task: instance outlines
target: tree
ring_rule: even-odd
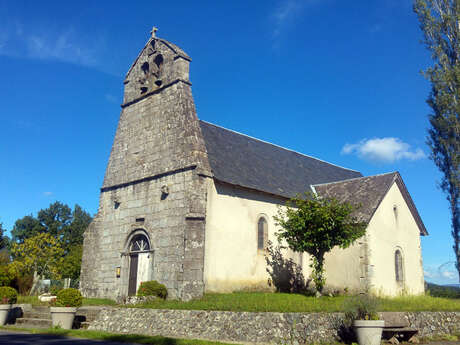
[[[72,248],[83,244],[83,236],[84,232],[91,222],[92,218],[89,213],[83,210],[79,205],[75,205],[74,209],[72,213],[72,220],[70,224],[66,230],[63,237],[63,245],[66,251],[72,251]]]
[[[45,228],[47,233],[48,233],[58,240],[62,242],[66,232],[71,223],[72,219],[72,212],[69,206],[56,201],[52,204],[46,209],[43,209],[38,212],[38,220],[43,227]]]
[[[437,166],[443,175],[440,185],[441,189],[447,194],[451,216],[452,234],[454,242],[453,248],[456,256],[456,265],[460,279],[460,210],[459,206],[460,192],[460,93],[460,0],[414,0],[414,10],[418,17],[421,28],[424,34],[424,43],[431,54],[434,65],[424,72],[425,77],[431,82],[431,91],[428,97],[427,102],[432,111],[429,115],[430,128],[428,132],[427,142],[431,150],[431,158]]]
[[[82,255],[83,249],[82,245],[74,245],[71,249],[64,257],[62,263],[59,268],[59,273],[62,277],[66,278],[70,278],[73,280],[79,279],[81,268]]]
[[[60,278],[59,271],[61,263],[62,264],[64,252],[58,240],[48,233],[40,233],[38,235],[25,239],[23,243],[13,243],[11,249],[12,254],[15,259],[13,263],[16,267],[18,271],[24,274],[33,274],[36,272],[39,276],[56,279]]]
[[[20,219],[16,220],[15,224],[11,232],[12,238],[12,242],[17,243],[23,243],[26,238],[32,237],[38,235],[38,234],[46,231],[46,229],[40,224],[39,220],[32,215],[28,215]]]
[[[283,239],[288,244],[289,248],[296,252],[306,252],[312,256],[312,278],[315,284],[317,291],[321,293],[325,284],[324,269],[324,255],[336,246],[343,248],[347,248],[356,240],[365,234],[366,224],[358,221],[352,214],[355,208],[350,203],[341,203],[333,198],[321,198],[315,195],[307,194],[305,200],[299,196],[290,200],[285,209],[279,208],[278,215],[274,217],[276,224],[283,228],[276,234],[280,243]]]
[[[71,251],[72,247],[83,243],[83,234],[85,230],[90,224],[92,217],[78,205],[75,205],[73,212],[69,206],[60,202],[56,201],[47,208],[39,211],[37,217],[29,215],[17,220],[11,232],[12,236],[12,242],[17,243],[24,243],[25,239],[36,236],[41,233],[48,233],[58,240],[66,253]]]
[[[1,222],[0,225],[0,250],[1,250],[8,247],[9,241],[8,237],[5,235],[6,229],[3,228],[3,224]]]

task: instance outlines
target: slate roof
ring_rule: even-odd
[[[312,186],[316,193],[321,196],[333,197],[340,201],[346,201],[356,205],[362,205],[355,213],[359,220],[368,223],[372,217],[391,186],[396,182],[419,228],[421,235],[429,235],[400,175],[397,171],[385,174],[358,178],[338,182],[316,185]]]
[[[200,124],[207,150],[210,165],[215,179],[228,183],[289,198],[311,190],[310,185],[344,180],[363,176],[360,172],[340,167],[327,162],[292,151],[200,120]]]

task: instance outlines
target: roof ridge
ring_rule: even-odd
[[[320,184],[316,184],[312,185],[313,187],[318,186],[328,185],[333,184],[346,182],[361,179],[375,177],[393,174],[399,174],[399,172],[397,171],[392,171],[394,172],[383,173],[374,175],[366,176],[359,177],[353,178],[337,181],[324,183]]]
[[[343,169],[360,173],[360,171],[348,168],[332,163],[326,161],[306,154],[287,148],[267,141],[253,137],[249,135],[230,129],[209,122],[204,120],[199,119],[199,121],[203,122],[208,124],[240,135],[271,145],[282,149],[288,151],[307,157],[330,165]]]

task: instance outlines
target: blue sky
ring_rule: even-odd
[[[2,125],[0,140],[1,167],[0,172],[0,221],[10,230],[16,219],[38,211],[56,200],[72,205],[77,203],[93,214],[97,211],[99,193],[120,111],[124,75],[147,40],[152,26],[160,28],[157,35],[178,45],[192,57],[191,70],[192,87],[198,115],[202,119],[369,175],[393,171],[400,172],[431,235],[422,240],[424,266],[427,280],[440,283],[456,283],[448,207],[445,196],[436,185],[442,176],[429,158],[429,150],[425,143],[428,124],[426,99],[430,86],[419,73],[431,63],[429,54],[419,42],[422,37],[410,0],[278,0],[256,1],[184,1],[164,2],[142,1],[0,1],[0,118]]]

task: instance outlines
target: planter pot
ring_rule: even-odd
[[[353,326],[359,345],[380,345],[383,328],[385,323],[384,320],[356,320],[353,322]]]
[[[64,329],[72,329],[72,325],[74,320],[77,309],[76,307],[51,307],[50,309],[52,321],[52,327],[59,326]]]
[[[9,313],[12,307],[12,305],[10,304],[0,304],[0,325],[5,325],[8,318]]]

